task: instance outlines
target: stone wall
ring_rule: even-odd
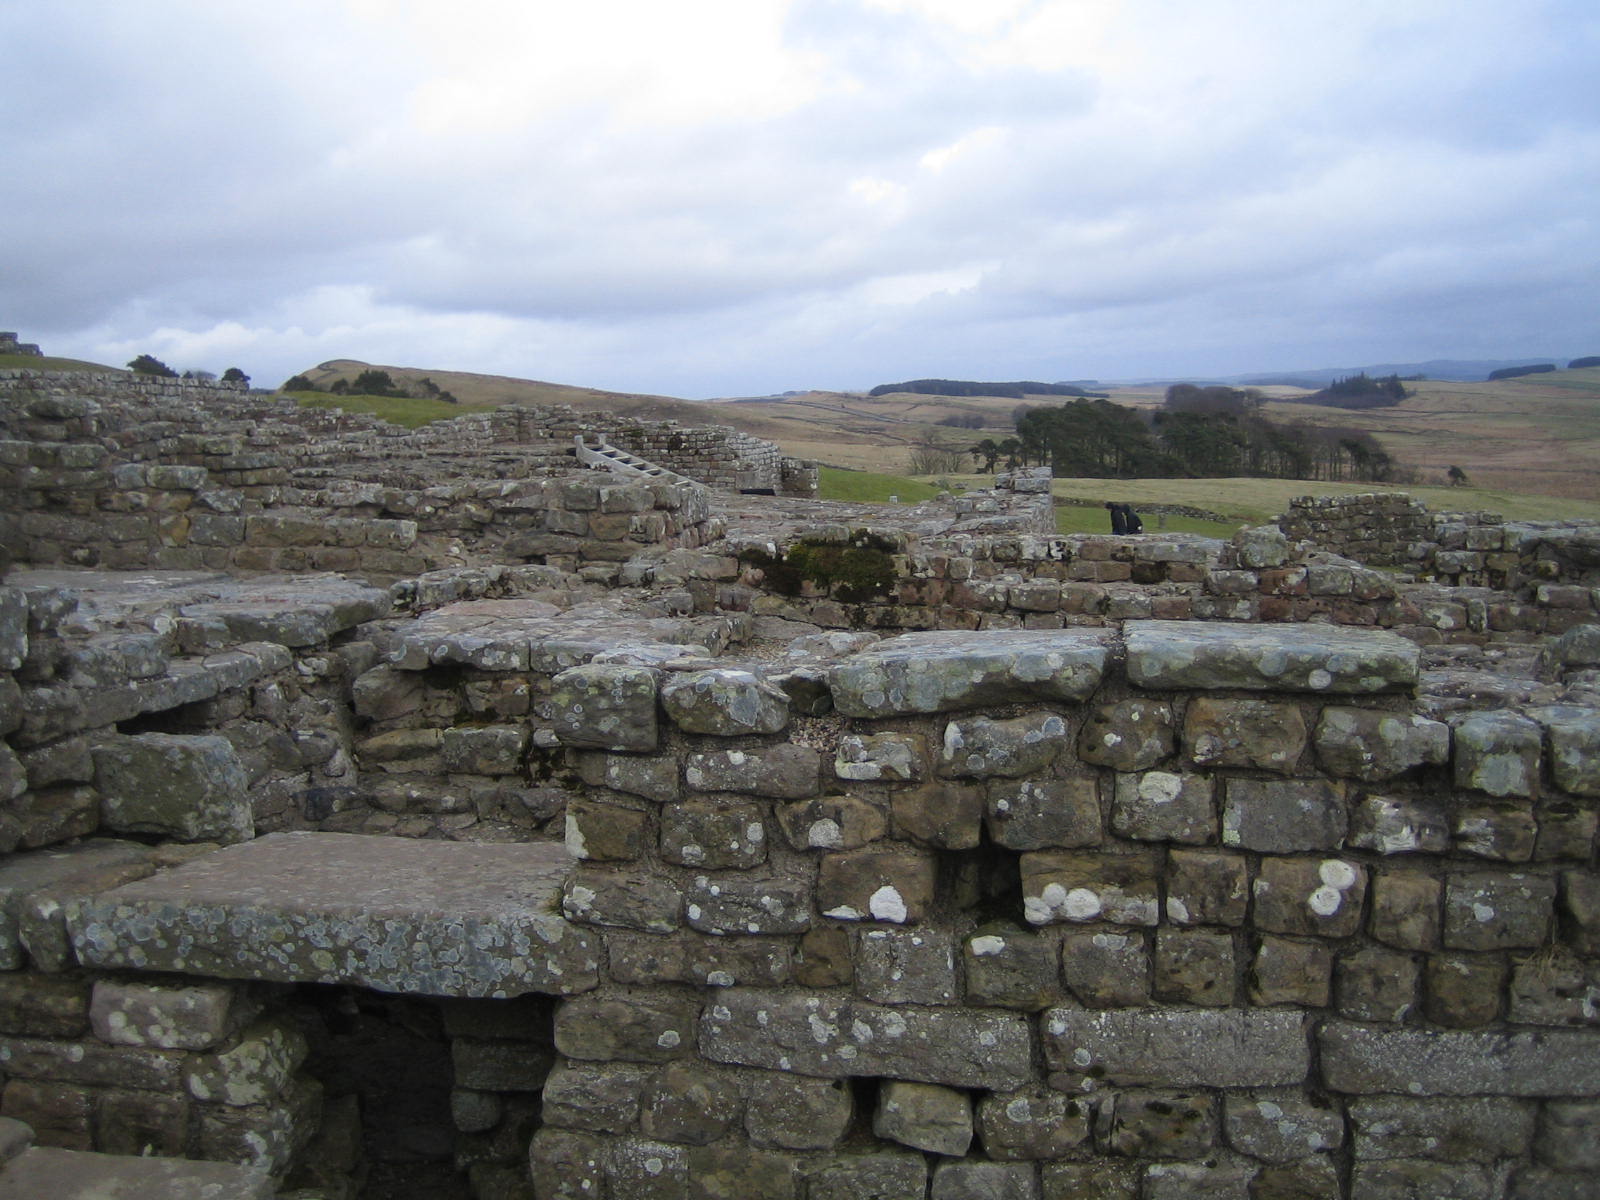
[[[35,356],[40,356],[42,352],[37,344],[27,344],[18,342],[18,335],[14,332],[0,332],[0,354],[13,354]]]

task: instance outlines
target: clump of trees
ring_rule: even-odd
[[[164,363],[148,354],[141,354],[127,364],[128,369],[137,374],[159,377],[179,378],[178,372],[169,367]]]
[[[1397,374],[1373,378],[1362,372],[1355,375],[1335,380],[1326,387],[1308,396],[1295,398],[1291,402],[1357,409],[1392,406],[1398,404],[1413,393],[1405,387],[1404,382]]]
[[[966,397],[970,396],[999,397],[1021,399],[1028,395],[1054,395],[1084,397],[1096,395],[1074,384],[1053,384],[1034,381],[986,382],[937,379],[921,379],[875,386],[867,394],[873,397],[896,393],[904,393]]]
[[[1568,363],[1568,369],[1579,369],[1600,366],[1600,356],[1588,356],[1575,359]]]
[[[1491,381],[1508,379],[1540,373],[1552,372],[1557,369],[1553,363],[1503,368],[1492,371],[1487,375],[1486,380]]]
[[[411,386],[400,384],[385,370],[369,368],[357,374],[352,381],[339,377],[325,389],[328,394],[343,396],[370,396],[394,398],[419,398],[434,399],[456,405],[460,401],[450,392],[437,386],[430,378],[424,377]],[[323,390],[302,373],[292,376],[282,384],[279,390],[286,392],[318,392]]]

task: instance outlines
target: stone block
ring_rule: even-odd
[[[1285,1090],[1230,1093],[1224,1097],[1223,1123],[1227,1144],[1238,1152],[1268,1163],[1290,1163],[1307,1157],[1341,1149],[1345,1140],[1344,1118],[1338,1103],[1329,1099]]]
[[[690,927],[705,933],[772,936],[800,933],[810,928],[812,893],[807,881],[781,877],[730,876],[716,878],[699,875],[685,893],[685,910]]]
[[[1600,965],[1582,962],[1570,954],[1558,951],[1531,956],[1516,964],[1512,973],[1507,1017],[1515,1024],[1577,1027],[1595,1025],[1600,1019],[1595,1003],[1600,997]]]
[[[793,1150],[827,1150],[838,1144],[848,1129],[854,1114],[853,1095],[847,1081],[821,1079],[783,1073],[753,1072],[746,1077],[744,1126],[753,1144]]]
[[[1103,922],[1134,926],[1153,926],[1158,922],[1159,864],[1154,855],[1143,853],[1114,855],[1089,852],[1041,851],[1022,854],[1021,867],[1025,919],[1031,924]]]
[[[835,758],[835,773],[839,779],[866,782],[899,782],[919,780],[924,777],[927,752],[926,739],[915,733],[884,733],[880,734],[846,734],[840,739]]]
[[[1014,780],[993,780],[986,785],[985,823],[992,841],[1013,850],[1030,850],[1056,847],[1073,848],[1097,845],[1103,840],[1097,780],[1093,775]]]
[[[1297,1012],[1258,1009],[1124,1010],[1095,1012],[1057,1007],[1046,1011],[1042,1021],[1043,1045],[1052,1085],[1072,1092],[1092,1086],[1250,1088],[1304,1084],[1311,1065],[1305,1015]]]
[[[689,1200],[798,1200],[801,1179],[798,1160],[794,1156],[737,1146],[714,1145],[692,1148],[689,1152]]]
[[[589,800],[573,800],[568,803],[565,815],[565,847],[573,859],[602,862],[637,860],[646,852],[652,839],[649,814],[623,805]]]
[[[1032,1168],[1024,1164],[971,1161],[943,1161],[935,1169],[930,1195],[932,1200],[1040,1200],[1039,1183]]]
[[[1327,1156],[1320,1155],[1283,1164],[1269,1165],[1258,1171],[1249,1186],[1249,1200],[1323,1200],[1340,1195],[1340,1177],[1336,1164]]]
[[[700,1008],[692,997],[663,989],[654,994],[588,995],[568,999],[556,1009],[554,1032],[556,1049],[569,1058],[589,1061],[663,1063],[694,1054],[695,1024]]]
[[[1307,1007],[1327,1007],[1331,997],[1333,962],[1332,947],[1319,942],[1268,936],[1261,937],[1253,957],[1248,979],[1249,998],[1252,1004],[1264,1006],[1269,1005],[1292,1004]]]
[[[1183,741],[1193,765],[1208,768],[1227,767],[1250,768],[1291,775],[1307,745],[1307,727],[1298,705],[1274,701],[1221,699],[1201,696],[1190,701],[1184,718]]]
[[[1534,854],[1535,860],[1546,861],[1565,859],[1587,861],[1600,829],[1600,812],[1586,802],[1562,797],[1550,797],[1537,804],[1536,817],[1538,830]]]
[[[644,1094],[640,1110],[640,1125],[646,1136],[669,1142],[698,1146],[708,1144],[725,1134],[740,1118],[743,1103],[738,1088],[727,1074],[696,1064],[676,1061],[657,1072]]]
[[[541,1116],[546,1125],[614,1134],[630,1132],[635,1129],[645,1088],[653,1077],[654,1068],[632,1063],[599,1063],[560,1061],[551,1069],[542,1091]]]
[[[936,1085],[887,1079],[880,1087],[872,1126],[875,1136],[920,1150],[952,1157],[965,1156],[972,1141],[974,1129],[971,1101],[963,1091]]]
[[[486,1092],[537,1092],[542,1088],[554,1062],[554,1055],[549,1045],[541,1042],[456,1037],[450,1042],[455,1086]]]
[[[1130,699],[1100,706],[1086,718],[1078,739],[1078,756],[1083,761],[1124,773],[1144,771],[1154,767],[1173,753],[1175,742],[1175,720],[1171,705],[1161,701]]]
[[[828,680],[836,708],[846,716],[876,718],[912,713],[931,713],[1015,703],[1036,703],[1053,700],[1078,703],[1088,699],[1101,683],[1109,653],[1104,634],[1096,630],[915,633],[885,640],[833,666]]]
[[[96,1038],[111,1044],[183,1050],[210,1050],[231,1035],[260,1006],[243,997],[236,985],[202,981],[181,985],[102,978],[95,982],[89,1013]]]
[[[865,999],[884,1004],[948,1005],[957,1000],[957,981],[954,950],[949,935],[930,929],[865,929],[854,932],[854,979],[856,992]]]
[[[721,993],[707,1008],[700,1024],[699,1052],[710,1060],[821,1077],[874,1076],[968,1088],[1015,1091],[1031,1078],[1032,1041],[1026,1021],[1018,1014],[955,1008],[888,1007],[824,996],[735,988]]]
[[[1508,711],[1471,713],[1454,724],[1454,781],[1458,788],[1479,790],[1497,797],[1532,797],[1538,791],[1543,730],[1536,722]]]
[[[68,1084],[92,1086],[114,1086],[182,1094],[185,1056],[180,1052],[139,1048],[111,1047],[92,1040],[67,1040],[24,1037],[4,1037],[0,1039],[0,1058],[8,1079],[48,1080]]]
[[[1567,928],[1568,941],[1579,954],[1592,957],[1600,954],[1600,876],[1588,871],[1565,871],[1560,878],[1560,911]]]
[[[891,797],[891,810],[896,836],[929,847],[941,849],[967,850],[975,848],[980,842],[985,806],[985,792],[980,786],[939,779],[910,788],[896,790]]]
[[[664,807],[661,814],[660,853],[665,861],[684,866],[714,869],[748,869],[765,861],[767,857],[767,840],[762,808],[753,803],[695,798]]]
[[[1349,826],[1343,786],[1320,780],[1295,780],[1273,781],[1233,778],[1227,780],[1222,818],[1222,842],[1228,846],[1274,854],[1336,849],[1343,847]]]
[[[542,706],[563,745],[604,750],[646,752],[655,750],[658,743],[656,672],[646,667],[589,664],[562,671],[551,680],[551,693]]]
[[[569,920],[583,924],[603,925],[655,933],[668,933],[682,926],[683,896],[675,884],[653,872],[614,872],[580,867],[567,879],[562,896],[562,912]]]
[[[1054,713],[1041,712],[1014,718],[998,720],[980,716],[946,723],[938,764],[938,773],[944,777],[986,779],[995,777],[1016,778],[1035,775],[1045,770],[1069,744],[1069,728],[1064,718]]]
[[[1388,780],[1422,765],[1441,765],[1449,761],[1450,731],[1445,724],[1413,714],[1347,707],[1331,706],[1323,710],[1314,734],[1318,761],[1333,774],[1370,783]]]
[[[1373,877],[1370,931],[1375,939],[1401,950],[1426,951],[1438,947],[1441,930],[1440,906],[1443,888],[1439,880],[1419,871],[1381,871]]]
[[[1150,1001],[1152,967],[1150,954],[1143,935],[1107,932],[1065,934],[1061,947],[1062,979],[1074,996],[1088,1008],[1121,1008],[1146,1004]]]
[[[1059,947],[1054,940],[1003,923],[983,927],[965,939],[962,947],[968,1003],[1035,1011],[1045,1008],[1058,994]]]
[[[6,1119],[24,1123],[32,1130],[35,1140],[41,1144],[64,1149],[87,1150],[91,1148],[91,1121],[93,1110],[93,1095],[88,1089],[54,1081],[13,1079],[6,1083],[0,1097],[0,1111]]]
[[[240,1107],[275,1103],[283,1094],[296,1070],[309,1052],[305,1036],[286,1019],[270,1019],[258,1022],[244,1031],[233,1045],[189,1059],[185,1067],[185,1086],[190,1096],[199,1101]]]
[[[1208,1156],[1195,1162],[1155,1162],[1145,1169],[1141,1196],[1142,1200],[1196,1200],[1200,1197],[1212,1200],[1258,1200],[1253,1184],[1259,1166],[1251,1161],[1221,1154]]]
[[[0,973],[0,1032],[47,1038],[75,1038],[87,1033],[90,1027],[91,978],[76,974]]]
[[[506,1107],[503,1097],[495,1093],[476,1091],[458,1086],[451,1089],[450,1106],[452,1123],[457,1131],[465,1133],[487,1133],[495,1129],[505,1117]]]
[[[1337,968],[1336,1000],[1340,1014],[1350,1020],[1376,1022],[1403,1022],[1416,1010],[1421,971],[1418,962],[1411,955],[1376,947],[1366,947],[1339,957]]]
[[[643,1138],[625,1137],[608,1140],[605,1153],[606,1189],[601,1195],[638,1197],[642,1200],[688,1200],[688,1189],[691,1176],[688,1148]]]
[[[1254,923],[1262,930],[1298,936],[1338,938],[1351,936],[1360,930],[1368,875],[1364,866],[1342,859],[1288,858],[1264,858],[1253,886]]]
[[[822,797],[776,806],[775,813],[778,824],[790,846],[797,850],[820,849],[853,850],[881,838],[888,830],[888,819],[884,810],[872,802],[853,796],[840,795]]]
[[[1414,853],[1442,854],[1450,850],[1451,828],[1443,800],[1424,796],[1395,796],[1367,794],[1359,797],[1351,807],[1349,844],[1353,847],[1387,855]]]
[[[1419,1098],[1400,1096],[1359,1096],[1347,1103],[1356,1160],[1407,1159],[1487,1163],[1526,1155],[1533,1139],[1536,1107],[1527,1101],[1499,1097]]]
[[[1177,1003],[1213,1007],[1227,1006],[1232,1003],[1235,989],[1235,963],[1233,937],[1228,933],[1197,929],[1161,929],[1157,934],[1152,977],[1153,993],[1157,999]]]
[[[232,744],[225,737],[210,735],[185,736],[151,733],[111,736],[93,747],[96,789],[101,795],[101,821],[105,828],[125,833],[152,833],[179,840],[237,842],[250,838],[255,830],[247,791],[249,778]]]
[[[1367,1026],[1333,1020],[1318,1033],[1324,1078],[1334,1091],[1429,1096],[1538,1096],[1584,1098],[1600,1092],[1600,1031],[1543,1029],[1536,1031],[1443,1031],[1392,1026]]]
[[[1136,1164],[1101,1159],[1082,1162],[1052,1162],[1044,1165],[1041,1174],[1043,1200],[1137,1200],[1142,1167]]]
[[[1139,688],[1308,692],[1339,695],[1409,691],[1418,681],[1420,656],[1417,646],[1392,633],[1319,624],[1262,626],[1227,622],[1129,621],[1124,630],[1129,681]]]
[[[1600,713],[1594,709],[1565,706],[1552,706],[1530,710],[1529,715],[1543,727],[1548,743],[1552,776],[1557,787],[1573,796],[1600,797]]]
[[[1204,844],[1216,840],[1217,821],[1212,778],[1196,774],[1180,774],[1154,770],[1136,774],[1117,775],[1111,815],[1112,828],[1119,835],[1138,840]]]
[[[743,750],[691,753],[685,759],[684,779],[690,788],[701,792],[736,792],[783,800],[801,800],[817,795],[821,787],[821,758],[817,751],[807,746],[787,744],[758,750]]]
[[[678,799],[680,794],[679,769],[676,757],[651,758],[632,754],[614,754],[587,752],[578,755],[579,777],[588,785],[640,796],[656,802],[667,803]]]
[[[1551,1101],[1544,1105],[1539,1117],[1534,1150],[1539,1161],[1557,1170],[1592,1172],[1600,1168],[1600,1103],[1593,1100]]]
[[[1508,1200],[1590,1200],[1593,1190],[1593,1176],[1587,1172],[1561,1172],[1541,1166],[1520,1166],[1513,1172],[1506,1195]]]
[[[1217,1099],[1213,1094],[1201,1091],[1131,1089],[1119,1092],[1101,1109],[1102,1141],[1113,1153],[1141,1159],[1193,1159],[1207,1154],[1217,1142],[1220,1125]]]
[[[1244,855],[1228,851],[1174,849],[1169,852],[1166,885],[1166,919],[1174,925],[1213,925],[1236,926],[1243,925],[1248,905],[1247,866]]]
[[[182,1098],[135,1091],[106,1090],[100,1093],[95,1102],[96,1148],[103,1154],[183,1158],[187,1149],[189,1129],[192,1117],[191,1105]]]
[[[1475,1028],[1487,1025],[1499,1017],[1507,970],[1500,958],[1483,955],[1459,955],[1435,954],[1428,957],[1424,969],[1425,991],[1424,1011],[1431,1022],[1450,1028]]]
[[[790,711],[786,693],[763,677],[744,670],[719,668],[671,675],[661,689],[662,704],[670,719],[687,732],[723,736],[779,733],[788,726]]]
[[[1449,949],[1477,951],[1535,948],[1547,940],[1554,907],[1556,881],[1545,876],[1509,872],[1453,873],[1446,881],[1444,912],[1444,945]]]
[[[926,1200],[928,1185],[928,1165],[924,1156],[916,1153],[880,1153],[842,1155],[823,1159],[805,1168],[808,1200]]]
[[[450,727],[442,732],[441,755],[443,768],[446,772],[488,775],[507,775],[519,772],[528,737],[525,728],[511,726]]]
[[[931,856],[900,848],[867,849],[824,855],[820,866],[816,892],[816,905],[823,915],[842,920],[872,920],[903,924],[920,922],[934,898],[936,865]]]
[[[981,1098],[978,1104],[978,1126],[985,1153],[991,1158],[1004,1161],[1021,1161],[1062,1158],[1086,1145],[1092,1135],[1092,1112],[1087,1102],[1045,1087],[1034,1085],[1014,1092],[992,1093]]]
[[[580,1133],[548,1125],[535,1132],[529,1147],[529,1175],[536,1194],[542,1200],[597,1200],[607,1195],[607,1160],[610,1140],[586,1133]]]

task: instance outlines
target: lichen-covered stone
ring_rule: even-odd
[[[491,775],[515,774],[520,770],[522,756],[526,748],[528,735],[524,728],[500,725],[450,728],[443,731],[441,743],[442,766],[446,772]]]
[[[1422,796],[1394,796],[1369,793],[1362,796],[1351,806],[1349,844],[1353,847],[1387,855],[1418,853],[1442,854],[1450,848],[1452,838],[1443,800]]]
[[[1318,761],[1333,774],[1369,782],[1385,781],[1421,765],[1441,765],[1449,760],[1450,732],[1447,725],[1417,715],[1348,707],[1331,706],[1323,710],[1314,734]]]
[[[1451,949],[1481,951],[1539,947],[1546,941],[1554,906],[1555,881],[1542,875],[1504,872],[1455,873],[1448,878],[1445,891],[1443,944]]]
[[[786,744],[758,750],[740,750],[690,753],[685,759],[684,778],[690,788],[702,792],[737,792],[778,799],[797,800],[817,795],[821,785],[821,756],[809,746]]]
[[[529,1147],[529,1173],[536,1195],[551,1200],[592,1200],[606,1195],[608,1142],[600,1137],[547,1125],[534,1134]]]
[[[910,713],[934,713],[981,706],[1048,700],[1080,702],[1090,697],[1101,682],[1109,654],[1103,633],[1078,631],[941,632],[912,634],[887,639],[832,667],[829,680],[836,708],[846,716],[877,718]]]
[[[1269,1163],[1287,1163],[1326,1152],[1339,1150],[1345,1142],[1344,1116],[1336,1103],[1327,1099],[1314,1099],[1295,1091],[1275,1090],[1228,1094],[1224,1099],[1223,1123],[1228,1144],[1235,1150]]]
[[[629,1063],[563,1061],[555,1064],[545,1081],[541,1096],[541,1116],[546,1125],[589,1130],[602,1133],[625,1133],[635,1128],[645,1087],[653,1077],[653,1067]]]
[[[1059,948],[1054,940],[1023,930],[1007,923],[997,923],[979,929],[963,941],[963,958],[969,1003],[1036,1011],[1047,1006],[1058,993]]]
[[[1213,925],[1236,926],[1243,924],[1248,904],[1247,865],[1243,855],[1227,851],[1174,849],[1169,852],[1166,886],[1166,919],[1174,925]]]
[[[1249,699],[1221,699],[1203,696],[1192,699],[1185,713],[1183,739],[1190,762],[1199,767],[1242,767],[1291,774],[1304,751],[1308,740],[1305,721],[1297,704]]]
[[[578,869],[568,877],[563,885],[561,906],[564,916],[575,922],[631,929],[654,933],[670,933],[682,925],[683,896],[677,885],[660,875],[642,871],[624,872]]]
[[[1105,1125],[1104,1141],[1114,1152],[1131,1157],[1166,1159],[1191,1159],[1205,1155],[1217,1141],[1219,1125],[1217,1098],[1210,1093],[1167,1090],[1131,1090],[1115,1094],[1101,1115]]]
[[[940,849],[969,850],[979,845],[983,823],[985,794],[980,786],[941,779],[930,781],[912,788],[897,789],[890,798],[895,836],[923,845]]]
[[[1600,1031],[1543,1029],[1536,1031],[1443,1031],[1397,1026],[1368,1026],[1332,1021],[1318,1034],[1324,1078],[1332,1089],[1345,1093],[1447,1096],[1477,1095],[1583,1097],[1600,1093]]]
[[[970,1099],[961,1091],[936,1085],[889,1079],[880,1089],[877,1108],[873,1117],[873,1132],[879,1137],[928,1152],[958,1157],[966,1154],[973,1137],[973,1117]]]
[[[1063,852],[1041,851],[1022,855],[1021,868],[1025,919],[1032,924],[1102,921],[1120,925],[1151,926],[1158,922],[1159,869],[1155,858],[1143,853],[1109,855],[1090,852]]]
[[[1343,786],[1320,780],[1261,780],[1234,778],[1227,782],[1222,818],[1222,840],[1225,845],[1277,854],[1319,850],[1336,850],[1343,845],[1349,827]]]
[[[1031,1167],[1025,1164],[976,1161],[945,1160],[939,1163],[935,1169],[930,1195],[931,1200],[1039,1200],[1038,1182]]]
[[[916,734],[883,733],[879,734],[846,734],[840,740],[835,757],[835,774],[841,779],[869,782],[886,782],[919,780],[923,777],[926,754],[925,738]]]
[[[1064,936],[1061,950],[1062,978],[1073,995],[1088,1008],[1123,1008],[1149,1004],[1151,993],[1151,961],[1144,937],[1138,934],[1103,931],[1091,933],[1069,933]]]
[[[747,869],[767,860],[767,842],[762,810],[757,804],[742,801],[720,802],[703,799],[691,799],[663,809],[661,816],[660,849],[664,860],[683,866],[716,869],[728,868]]]
[[[1214,784],[1209,776],[1152,770],[1137,774],[1121,774],[1117,776],[1111,814],[1112,829],[1122,836],[1147,841],[1169,841],[1190,844],[1203,844],[1216,839],[1217,817],[1213,798]]]
[[[1403,1096],[1361,1096],[1350,1099],[1348,1107],[1355,1155],[1358,1160],[1408,1158],[1489,1163],[1526,1154],[1534,1134],[1535,1107],[1527,1101],[1493,1096],[1462,1098],[1418,1098]]]
[[[685,912],[689,926],[705,933],[724,935],[764,935],[773,936],[805,932],[811,925],[811,891],[803,881],[784,877],[729,876],[715,878],[701,875],[685,891]]]
[[[232,744],[222,736],[149,733],[111,736],[93,747],[97,790],[101,797],[101,821],[105,828],[127,833],[154,833],[177,840],[239,842],[253,835],[253,819],[247,792],[249,778]]]
[[[675,1062],[665,1067],[655,1075],[641,1102],[641,1129],[649,1137],[680,1144],[705,1145],[722,1136],[739,1120],[743,1100],[731,1077],[697,1064]]]
[[[96,1037],[109,1044],[192,1050],[209,1050],[223,1041],[256,1006],[243,998],[237,986],[211,982],[177,985],[105,978],[95,981],[89,1014]]]
[[[1044,1164],[1041,1171],[1045,1200],[1137,1200],[1142,1167],[1135,1163],[1103,1158],[1080,1162],[1053,1162]]]
[[[700,1054],[716,1061],[822,1077],[875,1076],[965,1088],[1015,1090],[1031,1078],[1032,1041],[1026,1020],[1018,1014],[959,1008],[888,1007],[826,995],[810,995],[737,988],[725,990],[708,1005],[700,1022]]]
[[[570,998],[556,1009],[554,1030],[556,1049],[569,1058],[605,1062],[616,1061],[663,1063],[693,1055],[695,1044],[695,1025],[699,1010],[698,1002],[681,989],[661,990],[651,993],[588,995]]]
[[[1331,625],[1251,624],[1171,621],[1129,621],[1125,628],[1128,679],[1136,686],[1151,689],[1178,689],[1299,691],[1332,694],[1365,694],[1410,690],[1418,680],[1419,651],[1413,643],[1386,631],[1348,629]]]
[[[796,1150],[824,1150],[836,1145],[843,1138],[854,1114],[853,1093],[846,1082],[789,1074],[752,1072],[747,1084],[744,1120],[746,1130],[753,1144]]]
[[[286,1018],[260,1021],[245,1031],[233,1046],[188,1059],[185,1074],[185,1087],[195,1100],[238,1107],[276,1101],[309,1051],[305,1036]]]
[[[898,1153],[873,1152],[828,1158],[806,1168],[807,1200],[926,1200],[928,1185],[928,1166],[924,1155],[909,1152]]]
[[[1096,846],[1103,840],[1098,782],[1094,775],[1015,780],[991,780],[986,786],[985,823],[991,839],[997,844],[1015,850]]]
[[[658,745],[657,694],[657,672],[645,667],[588,664],[563,671],[552,678],[550,694],[542,706],[563,745],[615,751],[654,751]]]
[[[882,808],[864,799],[847,795],[836,795],[801,801],[776,807],[777,822],[790,846],[797,850],[821,849],[838,850],[856,849],[883,836],[888,829],[888,817]]]
[[[939,761],[939,774],[946,776],[973,778],[1019,778],[1036,774],[1048,767],[1068,744],[1069,731],[1066,721],[1058,714],[1041,712],[1011,719],[997,720],[981,717],[949,722],[945,728]]]
[[[1264,858],[1253,886],[1254,920],[1258,928],[1291,935],[1336,938],[1350,936],[1359,931],[1364,910],[1367,872],[1361,864],[1338,858]]]
[[[632,754],[613,754],[590,752],[578,755],[579,773],[584,783],[594,787],[603,787],[663,803],[673,802],[680,796],[679,766],[675,757],[650,758]]]
[[[1045,1087],[1034,1085],[1014,1092],[993,1093],[982,1098],[978,1105],[978,1124],[985,1152],[991,1158],[1004,1161],[1024,1161],[1064,1157],[1088,1142],[1092,1129],[1092,1110],[1086,1102]]]
[[[1454,1200],[1493,1200],[1499,1193],[1493,1169],[1473,1164],[1448,1164],[1434,1161],[1411,1159],[1387,1159],[1357,1163],[1352,1172],[1352,1194],[1377,1200],[1408,1200],[1412,1197],[1450,1197]]]
[[[1536,722],[1508,711],[1472,713],[1454,725],[1454,778],[1456,787],[1479,790],[1498,797],[1532,797],[1538,791],[1542,739],[1542,730]]]
[[[1155,766],[1173,752],[1175,741],[1175,722],[1171,705],[1160,701],[1130,699],[1100,706],[1088,716],[1079,735],[1078,754],[1081,760],[1122,772],[1142,771]]]
[[[1548,739],[1552,774],[1557,787],[1575,796],[1600,797],[1600,710],[1568,706],[1553,706],[1531,710],[1529,715],[1542,726]]]
[[[889,847],[881,849],[871,848],[825,855],[819,870],[816,892],[816,906],[826,916],[841,920],[871,920],[902,924],[919,922],[933,901],[936,871],[932,857],[907,849]]]
[[[880,1003],[937,1005],[954,1003],[957,997],[955,954],[948,935],[929,929],[867,929],[856,931],[854,953],[856,991],[864,998]]]
[[[1212,1007],[1229,1005],[1233,1001],[1235,969],[1233,937],[1229,933],[1195,929],[1163,929],[1157,935],[1154,960],[1153,991],[1156,997],[1170,1002]]]
[[[725,736],[778,733],[788,726],[790,715],[788,698],[782,690],[762,677],[745,670],[719,668],[676,674],[668,678],[661,690],[662,703],[669,717],[686,732]]]
[[[1044,1052],[1053,1085],[1069,1091],[1086,1090],[1096,1086],[1151,1086],[1231,1088],[1303,1085],[1310,1067],[1310,1047],[1306,1035],[1306,1017],[1298,1012],[1258,1009],[1212,1009],[1168,1010],[1154,1020],[1148,1011],[1137,1009],[1096,1012],[1057,1007],[1046,1011],[1042,1023]]]

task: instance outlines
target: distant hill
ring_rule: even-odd
[[[1556,356],[1546,356],[1505,360],[1430,360],[1422,362],[1372,364],[1356,367],[1320,368],[1233,376],[1221,381],[1235,385],[1282,384],[1319,389],[1338,379],[1362,373],[1374,378],[1395,375],[1402,377],[1421,375],[1434,380],[1458,382],[1475,382],[1487,380],[1493,371],[1560,361]]]

